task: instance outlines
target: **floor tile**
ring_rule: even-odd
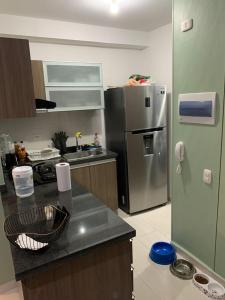
[[[149,252],[147,249],[139,240],[135,239],[133,241],[133,260],[134,272],[134,276],[135,278],[144,272],[149,265],[148,252]]]
[[[138,278],[137,277],[134,283],[134,288],[135,300],[162,300],[159,295],[155,294],[155,292],[147,285],[140,279]]]
[[[168,237],[164,235],[160,232],[161,231],[155,230],[153,232],[143,235],[139,237],[136,238],[150,251],[152,245],[156,242],[162,241],[169,242],[170,242],[170,239],[166,238]]]
[[[156,229],[150,224],[146,224],[144,220],[142,222],[142,220],[140,221],[131,217],[132,218],[125,219],[125,221],[129,224],[134,228],[135,228],[136,232],[136,236],[138,237],[144,235],[145,235],[154,231]]]
[[[145,220],[144,220],[146,225],[151,227],[160,232],[164,235],[166,236],[170,236],[171,232],[171,217],[169,213],[168,214],[167,216],[163,214],[160,213],[160,210],[157,211],[158,215],[155,213],[152,215],[149,214]]]
[[[123,218],[124,219],[128,218],[130,216],[123,211],[124,210],[118,209],[117,212],[119,217]]]
[[[160,299],[172,300],[176,299],[180,294],[182,294],[183,289],[187,286],[187,282],[184,281],[175,277],[171,274],[170,275],[169,266],[161,266],[157,265],[152,262],[150,262],[148,268],[145,269],[139,276],[139,278],[143,280],[152,290],[162,298]]]
[[[177,296],[176,300],[185,300],[189,299],[194,300],[205,300],[210,299],[205,295],[198,289],[192,284],[192,281],[189,281],[185,288],[183,289],[182,293],[181,293]],[[165,300],[167,300],[166,297]]]
[[[156,264],[149,259],[149,253],[152,243],[159,241],[170,241],[171,237],[171,205],[167,203],[167,205],[132,216],[125,215],[123,219],[136,229],[137,235],[133,242],[133,254],[134,276],[134,290],[137,300],[153,299],[164,300],[205,300],[209,298],[200,292],[192,283],[192,281],[185,281],[175,277],[170,273],[169,266],[163,266]]]
[[[0,300],[21,300],[20,297],[20,295],[18,289],[16,288],[17,289],[13,289],[3,293],[0,293]]]

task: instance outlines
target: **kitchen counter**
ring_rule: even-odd
[[[35,187],[35,194],[25,199],[20,199],[16,197],[11,183],[7,183],[8,191],[2,193],[2,197],[5,215],[8,215],[30,207],[49,204],[65,206],[70,213],[70,218],[69,223],[59,239],[41,254],[34,253],[21,250],[12,245],[11,248],[16,280],[20,280],[29,276],[36,272],[48,270],[49,266],[57,262],[61,262],[69,258],[82,255],[100,245],[111,243],[120,240],[127,240],[135,237],[135,230],[92,195],[78,185],[73,181],[71,191],[60,193],[58,192],[56,182]]]
[[[105,160],[110,159],[114,159],[118,157],[117,153],[111,151],[104,148],[101,154],[93,155],[92,155],[74,160],[70,162],[69,160],[70,165],[76,165],[85,163],[89,163],[97,161]],[[62,156],[58,158],[47,159],[49,160],[47,160],[31,161],[26,164],[33,166],[39,163],[45,162],[47,163],[51,163],[55,164],[60,162],[65,161],[67,162],[67,159]],[[72,151],[71,153],[68,154],[72,154]],[[76,153],[78,152],[73,152]]]
[[[95,155],[82,158],[80,158],[76,160],[69,162],[71,166],[73,165],[77,165],[85,163],[89,163],[97,161],[105,160],[110,159],[115,159],[117,156],[118,155],[114,152],[104,149],[103,148],[103,152],[100,154]]]

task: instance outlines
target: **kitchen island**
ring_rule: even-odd
[[[58,192],[56,182],[35,187],[35,194],[25,199],[17,198],[11,185],[7,183],[8,191],[2,193],[3,204],[6,215],[21,211],[30,207],[50,204],[64,206],[70,213],[70,219],[66,228],[58,240],[42,253],[33,253],[18,249],[12,245],[11,248],[16,280],[21,280],[23,289],[24,300],[45,300],[50,299],[85,300],[114,299],[125,300],[132,299],[133,284],[132,263],[132,244],[131,240],[135,235],[135,230],[120,218],[91,194],[73,182],[71,191],[60,193]]]

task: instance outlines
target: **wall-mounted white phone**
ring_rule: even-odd
[[[176,172],[177,174],[181,174],[182,170],[181,162],[184,160],[184,143],[182,141],[178,141],[180,142],[176,143],[175,150],[175,155],[178,162],[179,162],[177,167]]]

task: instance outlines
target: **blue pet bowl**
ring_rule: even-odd
[[[173,263],[176,259],[176,251],[174,247],[169,243],[163,242],[157,242],[152,245],[151,250],[149,254],[149,256],[151,259],[153,261],[158,264],[164,265],[168,265]]]

